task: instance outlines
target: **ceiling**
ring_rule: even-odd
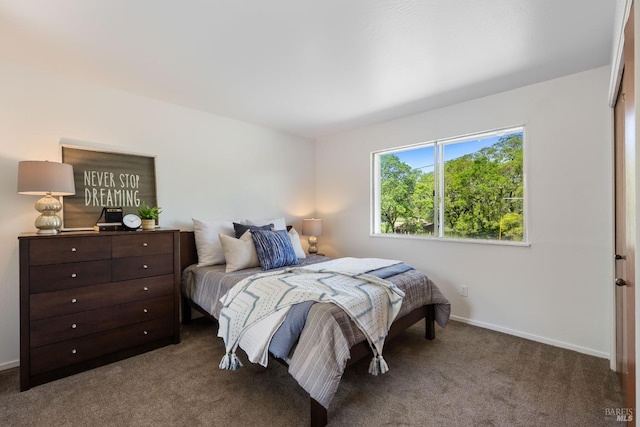
[[[610,63],[616,2],[607,0],[172,0],[0,0],[0,59],[10,61],[187,107],[270,127],[301,136],[313,138],[425,111]]]

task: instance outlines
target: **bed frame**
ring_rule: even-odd
[[[390,329],[386,341],[398,335],[406,329],[422,319],[425,319],[425,338],[431,340],[435,338],[435,325],[434,316],[435,311],[433,305],[426,305],[416,309],[402,317],[395,320]],[[180,231],[180,266],[182,271],[187,267],[197,262],[197,255],[194,232],[190,231]],[[326,426],[327,422],[327,409],[314,399],[310,398],[311,427],[317,427]],[[188,324],[191,320],[191,307],[208,318],[216,322],[218,321],[205,310],[189,299],[181,292],[182,310],[182,324]],[[351,357],[347,362],[347,367],[354,364],[366,356],[372,357],[371,350],[367,342],[363,341],[351,347],[350,352]],[[276,358],[277,361],[283,362]]]

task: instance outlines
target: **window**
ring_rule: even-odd
[[[373,234],[401,234],[445,238],[524,242],[526,238],[524,214],[525,189],[524,185],[523,150],[524,126],[425,143],[373,153]]]

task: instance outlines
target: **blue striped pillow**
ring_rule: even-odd
[[[285,266],[299,264],[287,230],[268,231],[264,230],[251,230],[251,233],[262,270],[267,270]]]

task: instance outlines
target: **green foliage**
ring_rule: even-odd
[[[159,215],[161,212],[161,208],[156,206],[152,207],[149,206],[143,201],[137,212],[139,217],[142,219],[152,219],[157,220]]]
[[[447,161],[444,166],[444,223],[445,235],[450,237],[511,240],[522,241],[524,237],[523,212],[523,154],[521,133],[514,133],[502,137],[495,144],[472,153]],[[381,157],[381,209],[383,232],[428,233],[433,230],[434,214],[438,203],[435,199],[436,179],[434,172],[423,173],[400,161],[397,156],[389,154]]]
[[[417,178],[421,175],[419,171],[414,170],[408,165],[400,161],[398,157],[390,154],[381,156],[380,172],[381,174],[381,212],[383,223],[386,229],[385,232],[393,232],[397,219],[403,216],[410,216],[413,211],[413,204],[412,195],[415,189]]]
[[[501,222],[501,233],[500,240],[509,240],[522,241],[524,232],[523,222],[523,218],[522,214],[515,212],[509,212],[502,217]]]
[[[434,172],[422,174],[417,183],[413,196],[413,204],[415,208],[415,213],[418,219],[428,223],[433,223],[434,217],[434,197],[435,187]]]

